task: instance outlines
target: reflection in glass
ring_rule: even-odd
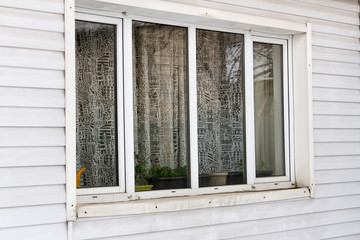
[[[134,113],[135,182],[138,187],[145,185],[153,185],[152,190],[165,189],[186,188],[190,184],[187,178],[189,157],[188,140],[188,126],[187,57],[187,28],[133,21],[133,55]]]
[[[243,35],[205,30],[197,30],[196,36],[197,60],[198,135],[199,187],[238,184],[245,183],[246,177],[244,173],[245,156],[244,153],[244,98],[243,75]]]
[[[76,21],[76,144],[77,152],[76,167],[78,172],[81,168],[86,168],[83,172],[80,179],[80,187],[95,187],[114,186],[118,185],[118,177],[116,137],[116,93],[115,56],[116,26],[104,24],[80,21]]]
[[[253,46],[254,70],[254,100],[255,122],[255,146],[256,168],[256,177],[281,176],[285,175],[284,141],[283,104],[283,90],[282,45],[259,43],[255,42]]]

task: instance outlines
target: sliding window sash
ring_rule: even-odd
[[[256,164],[255,155],[255,144],[252,150],[252,153],[255,160],[251,161],[252,167],[251,172],[247,172],[254,177],[254,183],[288,182],[291,181],[292,176],[290,176],[291,171],[290,170],[290,161],[291,152],[290,145],[290,132],[289,128],[290,120],[291,119],[289,115],[292,111],[289,104],[290,95],[289,94],[290,90],[289,86],[289,75],[288,70],[289,66],[288,61],[288,43],[291,39],[289,38],[285,39],[281,39],[264,37],[252,36],[251,49],[253,46],[254,42],[281,45],[282,47],[282,89],[283,111],[282,115],[283,119],[283,138],[284,142],[279,144],[284,144],[284,153],[285,167],[284,165],[285,175],[283,176],[261,177],[256,177],[255,164]],[[253,51],[251,54],[251,59],[247,58],[247,63],[252,65],[251,68],[252,72],[251,78],[251,82],[246,82],[253,85],[249,88],[253,88],[251,92],[246,92],[249,94],[254,94],[253,57]],[[252,121],[252,125],[253,129],[247,129],[253,133],[254,137],[254,144],[255,142],[255,129],[254,108],[254,104],[255,96],[251,96],[252,98],[252,111],[251,116],[253,117]]]
[[[89,188],[77,188],[77,195],[104,194],[108,193],[121,192],[125,192],[125,172],[124,149],[124,123],[123,119],[124,117],[123,108],[124,104],[123,99],[123,75],[122,68],[123,70],[122,49],[123,49],[122,42],[122,19],[99,16],[81,13],[76,13],[75,17],[77,21],[78,20],[99,23],[116,25],[116,71],[116,75],[117,83],[116,81],[117,91],[117,105],[116,114],[117,122],[117,136],[118,168],[118,186]]]

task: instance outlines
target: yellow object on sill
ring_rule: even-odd
[[[152,190],[153,185],[136,185],[135,187],[135,191],[145,191]]]
[[[76,174],[76,187],[79,188],[80,186],[80,177],[82,173],[86,168],[83,168],[79,170]]]

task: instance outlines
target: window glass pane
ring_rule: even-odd
[[[283,70],[282,45],[259,43],[255,42],[253,46],[254,52],[253,58],[254,60],[254,100],[255,122],[255,145],[256,167],[256,177],[281,176],[285,175],[284,140],[283,105]]]
[[[243,69],[243,35],[205,30],[197,30],[196,36],[197,60],[197,87],[198,109],[198,137],[199,183],[200,187],[237,184],[245,183],[245,160],[244,147],[245,141],[244,136],[244,92]]]
[[[118,171],[116,139],[116,77],[115,60],[116,26],[104,24],[81,21],[76,21],[76,128],[77,158],[76,163],[78,171],[85,168],[80,178],[80,187],[94,187],[113,186],[118,185]]]
[[[188,145],[188,116],[187,65],[187,28],[133,21],[133,52],[134,114],[135,178],[136,190],[139,191],[141,185],[153,185],[152,190],[164,189],[185,188],[189,186],[188,173],[189,150]]]

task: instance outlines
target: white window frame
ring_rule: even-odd
[[[247,179],[247,185],[236,185],[206,188],[196,188],[197,184],[193,179],[190,189],[166,190],[138,193],[133,192],[89,195],[76,195],[76,154],[75,147],[76,143],[75,130],[75,38],[74,34],[75,24],[75,0],[70,0],[65,2],[65,73],[66,89],[66,201],[67,217],[68,221],[74,221],[78,217],[112,216],[116,215],[193,209],[210,207],[234,205],[297,198],[313,196],[315,187],[314,182],[312,107],[312,88],[311,23],[298,23],[282,20],[215,9],[202,8],[187,4],[169,2],[162,4],[157,0],[119,2],[115,0],[82,0],[78,2],[77,11],[86,13],[123,19],[123,23],[130,22],[134,19],[179,26],[188,27],[189,35],[195,34],[195,28],[206,29],[210,25],[212,30],[244,34],[245,56],[252,55],[252,36],[258,36],[280,38],[287,36],[288,40],[289,55],[288,64],[294,68],[289,67],[289,87],[293,93],[289,99],[289,105],[293,106],[303,116],[294,115],[294,109],[290,108],[289,122],[290,146],[295,151],[290,151],[291,159],[295,160],[290,172],[291,181],[281,182],[255,183],[255,166],[247,163],[247,171],[254,171],[254,176]],[[128,135],[125,131],[125,154],[132,159],[126,166],[126,179],[134,179],[134,171],[133,150],[127,147],[130,141],[133,146],[133,129],[128,129]],[[124,105],[124,123],[132,122],[132,106]],[[124,87],[128,90],[123,93],[125,99],[132,98],[132,84],[125,80]],[[131,48],[125,48],[123,58],[125,64],[132,59]],[[245,64],[245,72],[247,76],[252,76],[252,62],[248,60]],[[124,79],[132,78],[132,67],[123,69]],[[253,133],[246,131],[246,149],[254,143],[252,138],[247,137]],[[124,23],[123,34],[131,36],[131,25]],[[190,16],[188,22],[182,23],[165,19],[184,19],[184,15]],[[197,158],[197,147],[192,143],[191,158]],[[135,189],[134,180],[126,182],[126,189]],[[251,115],[251,103],[247,100],[246,105],[247,109],[246,116]],[[246,83],[244,92],[249,93],[253,91],[252,86]],[[196,75],[196,69],[189,66],[189,77]],[[192,106],[188,114],[197,114],[197,108]],[[160,199],[159,197],[184,196],[189,197]],[[195,48],[195,44],[188,44],[189,51]],[[191,133],[197,131],[196,127],[192,124]],[[247,150],[247,158],[254,157]],[[262,191],[272,189],[285,189],[274,191]],[[135,17],[135,13],[141,14],[142,17]],[[129,39],[123,38],[124,45]],[[137,201],[128,200],[149,199]],[[230,28],[223,28],[224,24]],[[190,141],[194,139],[190,134]],[[217,194],[225,192],[229,194]],[[192,170],[191,177],[194,178]]]
[[[288,73],[291,66],[288,61],[288,53],[292,51],[289,47],[288,43],[291,37],[279,38],[274,38],[259,36],[252,36],[252,44],[255,42],[274,44],[282,46],[282,64],[283,68],[282,74],[283,106],[283,120],[284,146],[285,168],[285,176],[263,177],[260,178],[255,176],[254,183],[273,182],[290,181],[294,184],[294,177],[291,173],[294,166],[294,160],[291,153],[293,150],[293,146],[291,146],[291,139],[289,126],[291,117],[290,115],[293,111],[293,107],[289,103],[289,99],[292,98],[289,87],[291,79]],[[248,84],[254,84],[253,78],[251,82],[249,80]],[[254,123],[254,118],[250,120]],[[255,148],[250,150],[255,152]],[[255,165],[255,161],[250,163]],[[253,91],[250,93],[253,94]],[[251,99],[254,101],[254,98]]]
[[[102,16],[90,14],[82,13],[76,13],[75,16],[76,20],[107,24],[116,25],[116,51],[115,55],[116,57],[116,93],[117,97],[116,101],[117,111],[117,147],[118,179],[119,186],[106,187],[86,188],[76,188],[77,195],[85,195],[102,194],[118,192],[125,192],[125,176],[124,141],[123,135],[124,137],[123,104],[123,59],[122,54],[123,50],[122,37],[122,19]]]
[[[140,16],[124,16],[122,21],[123,37],[122,45],[118,46],[118,54],[120,54],[119,48],[123,48],[123,66],[124,70],[123,80],[123,84],[125,91],[121,93],[122,88],[118,88],[118,96],[124,95],[124,114],[120,115],[121,109],[118,110],[119,118],[124,118],[124,130],[123,134],[119,131],[118,139],[126,139],[123,146],[119,143],[119,167],[125,166],[126,170],[125,173],[119,169],[119,173],[120,177],[126,176],[125,184],[126,189],[114,187],[107,187],[83,189],[77,189],[80,202],[100,202],[117,200],[118,201],[125,201],[135,199],[146,199],[179,196],[221,193],[243,191],[253,191],[259,189],[282,189],[295,187],[294,181],[290,180],[289,145],[289,141],[285,140],[286,164],[286,176],[272,177],[255,178],[255,158],[254,154],[255,148],[254,143],[253,134],[247,134],[245,140],[246,150],[247,180],[247,184],[201,187],[199,187],[198,174],[198,147],[197,124],[196,47],[196,29],[202,29],[243,34],[244,36],[244,48],[246,49],[256,41],[260,41],[268,43],[279,44],[283,45],[283,59],[284,83],[288,82],[287,71],[288,67],[287,60],[288,47],[287,42],[290,37],[286,35],[281,38],[262,37],[256,36],[252,33],[224,28],[216,28],[198,25],[196,27],[187,23]],[[144,21],[159,24],[164,24],[183,27],[186,27],[188,32],[188,63],[189,103],[190,151],[190,174],[191,184],[190,188],[182,189],[172,189],[135,192],[134,171],[134,161],[133,154],[134,150],[133,135],[133,108],[132,49],[132,21]],[[253,92],[247,92],[248,89],[253,89],[253,78],[252,71],[245,71],[245,90],[246,133],[254,132],[254,128],[253,103]],[[84,19],[99,22],[103,20],[107,23],[120,23],[121,19],[106,17],[81,13],[77,13],[76,16],[80,21]],[[286,84],[284,84],[284,120],[286,139],[289,139],[288,130],[288,89]],[[253,68],[253,53],[244,55],[245,68]],[[118,74],[118,86],[122,86],[121,82],[122,76]],[[121,129],[121,120],[119,119],[118,129]],[[121,156],[125,156],[125,162],[121,161]],[[250,84],[250,88],[246,86]]]

